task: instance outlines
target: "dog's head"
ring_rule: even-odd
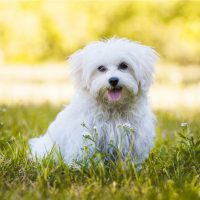
[[[157,57],[155,52],[152,48],[124,39],[110,38],[112,39],[92,43],[70,56],[69,61],[70,66],[71,64],[71,74],[75,81],[76,85],[79,89],[86,90],[96,99],[110,104],[125,103],[129,100],[134,98],[139,92],[146,93],[148,90],[152,82],[152,77],[154,70],[154,63]]]

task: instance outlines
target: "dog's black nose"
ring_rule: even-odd
[[[108,80],[110,84],[110,85],[114,87],[118,84],[119,80],[117,77],[112,77]]]

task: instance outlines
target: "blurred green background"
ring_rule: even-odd
[[[91,41],[114,36],[126,37],[154,47],[159,52],[161,59],[167,62],[175,62],[182,65],[195,64],[200,64],[200,1],[116,1],[84,1],[62,0],[0,0],[0,61],[8,63],[34,63],[46,61],[62,61],[71,53]]]
[[[120,37],[126,37],[135,41],[154,47],[161,57],[156,65],[156,73],[155,80],[150,92],[150,97],[154,109],[175,109],[185,107],[191,109],[200,107],[200,6],[200,1],[182,1],[178,0],[174,1],[149,1],[93,0],[0,0],[0,104],[12,104],[43,103],[47,101],[51,103],[59,104],[63,102],[70,101],[74,93],[74,88],[70,81],[70,74],[67,75],[66,58],[75,51],[93,41],[115,36]]]

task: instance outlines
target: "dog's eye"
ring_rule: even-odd
[[[120,63],[118,67],[120,70],[124,70],[128,68],[128,64],[124,62]]]
[[[98,67],[98,69],[100,72],[104,72],[108,69],[104,66],[102,65]]]

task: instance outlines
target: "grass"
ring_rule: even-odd
[[[50,159],[46,159],[40,164],[31,162],[27,156],[27,142],[29,138],[44,133],[49,123],[53,120],[57,113],[62,108],[58,107],[54,107],[49,104],[44,104],[37,106],[0,106],[0,199],[93,199],[136,199],[141,200],[152,199],[167,200],[175,199],[196,200],[200,199],[200,122],[200,112],[187,110],[166,112],[157,110],[156,113],[158,121],[157,124],[157,137],[156,144],[149,157],[145,162],[141,171],[136,172],[133,165],[124,167],[123,163],[119,161],[115,164],[105,165],[101,163],[91,162],[91,165],[81,165],[80,169],[71,168],[63,163],[61,159],[57,165]],[[190,125],[181,127],[181,122],[186,122]]]

